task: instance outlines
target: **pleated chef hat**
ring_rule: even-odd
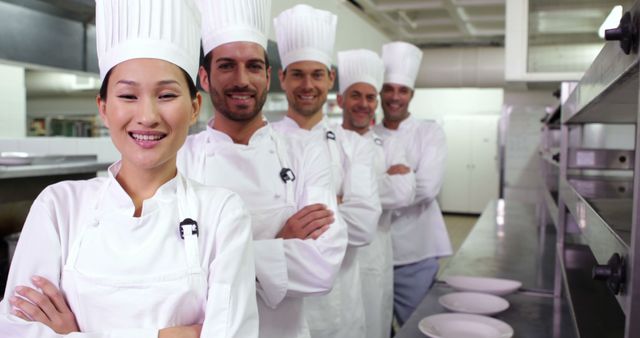
[[[381,58],[375,52],[364,49],[358,49],[356,50],[351,50],[338,52],[338,67],[340,94],[343,94],[353,84],[361,82],[369,84],[375,88],[376,92],[380,91],[384,75],[384,64]]]
[[[384,83],[394,83],[403,85],[412,88],[414,88],[423,53],[420,49],[413,45],[405,42],[398,41],[385,44],[382,49],[382,58],[384,62],[385,70],[385,74]]]
[[[103,80],[109,70],[118,64],[129,59],[144,58],[151,58],[164,60],[179,66],[189,74],[195,83],[199,64],[200,36],[200,13],[195,3],[191,0],[96,0],[96,30],[97,52],[101,79]]]
[[[279,14],[274,20],[274,25],[282,67],[285,69],[291,64],[300,61],[316,61],[324,64],[327,68],[331,68],[333,50],[334,46],[337,22],[337,16],[330,12],[316,9],[307,5],[300,4],[286,10]]]
[[[270,21],[271,5],[271,0],[200,0],[203,21],[202,30],[202,34],[203,50],[205,55],[215,48],[223,44],[240,41],[253,42],[259,44],[266,50],[267,46]]]

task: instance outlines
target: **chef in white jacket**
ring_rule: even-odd
[[[379,220],[375,238],[371,244],[359,249],[358,256],[362,281],[362,292],[365,310],[366,328],[366,338],[389,338],[393,314],[393,268],[391,238],[391,216],[394,209],[406,207],[413,201],[415,194],[415,175],[408,165],[405,148],[392,137],[384,141],[373,131],[372,124],[375,120],[375,115],[378,104],[378,94],[381,90],[384,74],[384,65],[382,59],[373,51],[361,49],[338,52],[339,94],[336,99],[343,112],[343,128],[354,131],[366,138],[375,147],[374,164],[383,212]]]
[[[422,56],[420,48],[404,42],[393,42],[384,45],[382,56],[385,66],[385,77],[381,95],[381,100],[384,116],[382,123],[377,125],[375,131],[385,140],[395,136],[407,151],[409,165],[415,173],[416,181],[416,195],[410,206],[394,209],[391,220],[393,256],[394,264],[394,311],[400,326],[406,321],[429,290],[438,271],[438,258],[452,254],[452,250],[442,214],[436,199],[442,184],[445,165],[446,147],[445,136],[441,127],[433,121],[418,120],[409,114],[408,107],[413,96],[415,82]]]
[[[311,138],[321,140],[330,153],[335,198],[338,202],[339,215],[347,225],[349,242],[339,275],[333,290],[327,296],[305,298],[305,315],[311,329],[311,337],[348,337],[352,338],[365,337],[364,324],[364,308],[360,288],[361,284],[356,256],[358,248],[369,244],[375,236],[377,223],[381,210],[373,164],[373,146],[356,133],[330,123],[323,115],[322,107],[326,101],[328,92],[333,85],[335,74],[331,67],[337,20],[334,14],[305,5],[298,5],[284,11],[273,20],[283,69],[279,71],[281,86],[285,90],[289,105],[287,116],[281,121],[273,124],[275,128],[288,134],[306,135]]]
[[[0,336],[8,338],[98,337],[257,337],[258,325],[253,251],[249,213],[238,195],[226,189],[203,186],[184,177],[176,168],[176,155],[199,112],[201,99],[195,87],[198,64],[200,16],[196,4],[189,0],[101,0],[96,2],[97,51],[103,86],[97,99],[99,112],[122,159],[108,168],[108,176],[81,181],[65,181],[47,187],[33,202],[13,258],[4,298],[0,304]]]
[[[270,70],[266,54],[271,2],[267,0],[203,0],[201,4],[203,18],[202,41],[206,58],[199,72],[201,85],[208,92],[216,112],[205,131],[189,137],[179,154],[178,165],[188,177],[209,185],[222,186],[239,193],[251,211],[255,253],[259,317],[261,338],[309,337],[309,331],[303,316],[303,297],[324,294],[331,290],[346,248],[348,234],[341,222],[334,221],[337,208],[332,188],[329,155],[321,142],[309,142],[292,137],[286,137],[272,128],[263,118],[262,109],[269,88]]]

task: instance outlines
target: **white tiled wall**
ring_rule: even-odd
[[[32,153],[37,154],[60,154],[64,155],[81,154],[94,154],[98,155],[98,161],[103,162],[113,162],[119,159],[120,155],[112,143],[110,137],[92,138],[47,137],[34,137],[30,138],[22,138],[18,139],[0,138],[0,151],[15,151]]]
[[[24,68],[20,67],[5,65],[0,65],[0,93],[0,137],[24,137],[26,134],[26,96]]]

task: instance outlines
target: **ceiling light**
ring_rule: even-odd
[[[616,5],[611,11],[599,29],[598,34],[600,38],[604,38],[605,30],[614,28],[618,27],[620,21],[623,13],[623,9],[621,5]]]

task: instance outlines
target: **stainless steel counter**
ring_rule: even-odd
[[[552,293],[554,288],[556,243],[555,228],[551,226],[541,227],[537,226],[536,213],[536,206],[532,204],[527,204],[514,201],[506,201],[503,207],[497,202],[493,201],[487,207],[457,253],[450,261],[441,277],[452,275],[465,275],[513,279],[521,281],[525,290]]]
[[[54,183],[66,180],[80,180],[95,177],[97,172],[106,170],[111,163],[102,163],[95,161],[72,161],[68,162],[24,165],[0,166],[0,204],[21,201],[33,200],[45,187]]]
[[[514,330],[514,337],[519,338],[577,338],[569,310],[567,304],[560,298],[555,298],[550,295],[545,295],[523,292],[520,292],[503,297],[511,303],[509,309],[493,317],[508,323]],[[430,315],[448,312],[438,302],[438,298],[443,295],[455,291],[443,283],[436,283],[424,300],[394,338],[426,338],[424,334],[419,331],[418,324],[420,320]]]
[[[551,226],[539,227],[536,220],[536,206],[512,201],[492,202],[485,210],[457,253],[452,257],[442,274],[441,278],[452,275],[460,275],[505,278],[522,281],[523,285],[520,291],[505,297],[510,303],[510,308],[495,317],[511,325],[515,332],[514,337],[525,338],[572,338],[577,336],[570,310],[564,298],[553,298],[553,291],[555,272],[555,228]],[[447,312],[438,302],[439,297],[454,290],[439,280],[395,337],[400,338],[421,338],[426,336],[417,329],[419,321],[429,315]]]
[[[80,162],[62,163],[40,164],[13,166],[4,166],[0,165],[0,179],[16,178],[42,176],[64,175],[82,173],[94,173],[106,170],[111,163],[106,163],[93,161],[91,162]]]

